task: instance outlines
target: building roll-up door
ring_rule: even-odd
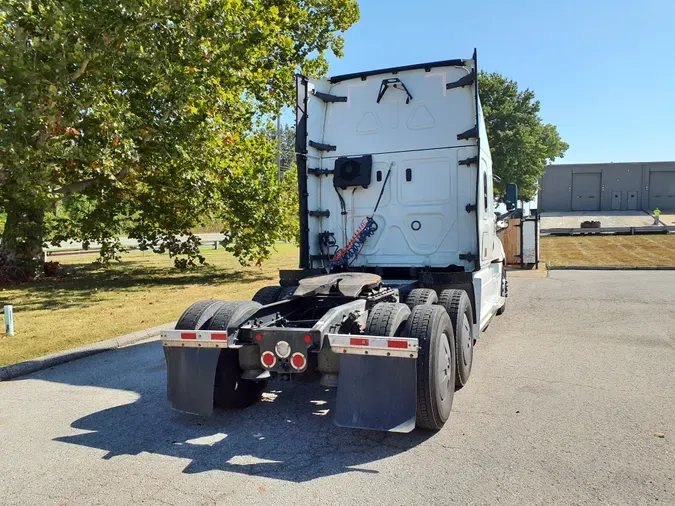
[[[656,172],[652,171],[650,174],[649,187],[649,211],[658,208],[661,210],[675,210],[675,171],[666,171]]]
[[[572,211],[599,211],[601,204],[601,173],[574,173],[572,176]]]

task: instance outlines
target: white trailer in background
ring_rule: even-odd
[[[280,272],[280,286],[262,288],[251,302],[200,301],[186,310],[174,330],[162,335],[167,362],[169,399],[176,409],[208,416],[215,403],[223,407],[244,407],[256,402],[270,377],[320,379],[323,385],[338,388],[334,422],[341,426],[407,432],[418,426],[438,431],[449,417],[455,389],[467,383],[471,371],[474,343],[491,319],[504,309],[507,289],[503,248],[496,234],[491,158],[478,93],[476,53],[473,57],[357,73],[318,81],[297,76],[296,145],[300,201],[300,269]]]

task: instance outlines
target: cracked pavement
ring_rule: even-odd
[[[675,493],[675,272],[553,271],[548,278],[512,278],[506,315],[495,319],[477,345],[473,373],[467,386],[457,393],[450,421],[440,433],[417,431],[407,435],[341,429],[332,425],[331,412],[336,394],[315,384],[273,383],[260,404],[243,411],[218,411],[207,420],[170,411],[166,402],[164,357],[158,342],[146,343],[82,359],[0,385],[0,505],[157,505],[302,504],[673,504]]]

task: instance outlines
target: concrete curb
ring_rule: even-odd
[[[27,361],[3,367],[0,367],[0,381],[6,381],[11,379],[95,354],[128,346],[159,335],[160,331],[174,328],[176,322],[170,322],[161,325],[145,329],[128,334],[65,351],[40,357]]]
[[[588,270],[611,271],[627,271],[644,270],[648,271],[669,270],[675,270],[675,266],[554,266],[548,265],[547,270]]]

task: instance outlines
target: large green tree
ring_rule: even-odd
[[[39,272],[43,241],[79,240],[100,242],[104,259],[114,258],[121,248],[117,239],[124,231],[150,249],[170,253],[185,264],[199,259],[198,240],[190,231],[204,216],[223,222],[227,248],[245,262],[265,259],[273,243],[289,234],[288,220],[294,204],[292,178],[277,179],[275,140],[269,136],[270,121],[281,108],[294,102],[294,72],[321,76],[327,69],[325,51],[342,56],[342,33],[359,18],[356,0],[3,0],[0,7],[0,211],[8,214],[0,248],[0,273],[6,278],[31,277]],[[64,216],[53,212],[59,200],[74,195],[87,202]]]
[[[563,156],[569,145],[563,142],[555,126],[548,123],[544,123],[539,115],[540,105],[531,89],[520,91],[516,82],[512,81],[497,73],[480,72],[479,81],[480,97],[491,151],[494,173],[501,178],[501,182],[495,184],[497,196],[503,199],[506,183],[514,183],[518,185],[520,200],[531,201],[536,195],[539,181],[546,165]]]

